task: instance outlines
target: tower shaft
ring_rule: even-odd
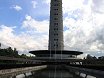
[[[51,0],[50,14],[50,21],[49,34],[49,45],[48,49],[51,50],[63,50],[64,46],[63,45],[63,19],[62,6],[62,0]]]

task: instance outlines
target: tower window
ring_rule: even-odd
[[[57,2],[59,1],[57,0],[53,0]]]
[[[54,30],[58,30],[58,28],[54,28]]]
[[[54,46],[58,47],[58,44],[54,44]]]
[[[54,20],[58,20],[58,18],[54,18]]]
[[[56,34],[55,32],[54,36],[58,36],[57,32]]]
[[[54,13],[54,15],[58,15],[58,13]]]
[[[54,23],[54,25],[58,25],[58,23]]]
[[[58,6],[58,4],[53,5],[56,6]]]
[[[58,39],[54,39],[54,41],[58,41]]]
[[[59,9],[54,9],[55,11]]]

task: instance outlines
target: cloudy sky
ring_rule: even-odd
[[[48,49],[48,43],[49,25],[49,20],[50,0],[0,0],[0,43],[2,44],[2,48],[9,46],[13,48],[16,47],[20,54],[24,53],[28,54],[28,51],[33,50],[37,50]],[[65,50],[72,50],[83,51],[84,53],[84,55],[89,54],[99,56],[104,55],[104,0],[63,0],[63,12],[64,32],[64,38]]]

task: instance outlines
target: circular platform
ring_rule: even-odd
[[[49,51],[51,50],[36,50],[34,51],[30,51],[29,53],[39,56],[37,55],[44,55],[57,54],[61,54],[74,55],[78,55],[83,54],[83,52],[75,51],[63,50],[55,50],[57,51],[53,50]]]

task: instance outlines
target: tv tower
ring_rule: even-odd
[[[49,33],[49,45],[48,50],[63,50],[64,49],[63,38],[63,19],[62,6],[62,0],[51,0],[50,13],[50,20]]]
[[[55,57],[56,60],[56,56],[58,59],[62,59],[64,55],[65,58],[67,58],[66,54],[67,55],[69,56],[67,57],[71,56],[69,57],[74,57],[78,55],[82,54],[82,52],[74,51],[72,51],[64,50],[63,34],[63,17],[62,4],[62,0],[51,0],[50,13],[50,17],[49,32],[49,37],[48,50],[40,50],[30,51],[30,53],[34,54],[38,57],[42,57],[38,60],[46,60],[46,57],[50,62],[49,58],[52,57],[51,59]]]

